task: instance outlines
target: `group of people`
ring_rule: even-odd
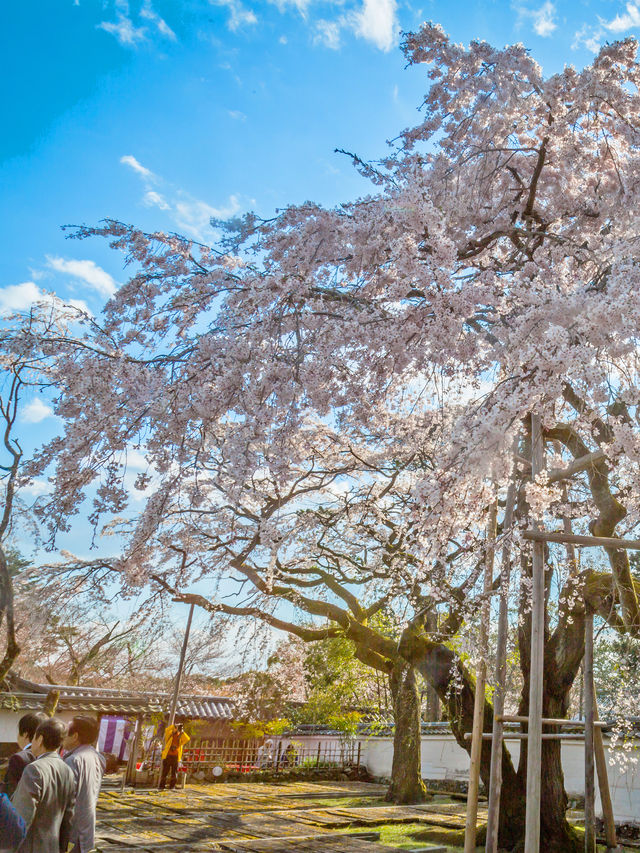
[[[104,758],[95,748],[99,730],[97,721],[91,716],[75,716],[68,726],[60,720],[40,713],[29,713],[19,719],[17,740],[20,750],[11,756],[0,791],[0,852],[37,853],[86,853],[94,848],[96,806],[105,764]]]

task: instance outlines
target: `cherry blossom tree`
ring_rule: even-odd
[[[267,221],[252,214],[227,224],[216,248],[202,247],[176,235],[148,234],[117,222],[76,230],[76,237],[103,235],[136,266],[130,280],[74,340],[19,329],[10,343],[14,352],[46,352],[53,360],[61,392],[56,411],[67,423],[65,438],[44,448],[33,470],[56,463],[55,488],[45,516],[52,538],[80,508],[91,484],[94,519],[121,514],[128,500],[123,478],[129,450],[142,449],[151,467],[137,485],[153,487],[119,570],[133,583],[149,577],[150,543],[179,496],[195,517],[211,453],[223,446],[232,480],[224,499],[241,508],[246,484],[266,469],[276,498],[288,492],[290,474],[313,457],[319,424],[339,434],[342,445],[381,444],[386,463],[409,458],[434,436],[427,460],[406,485],[408,508],[395,532],[408,559],[394,562],[392,570],[438,609],[458,601],[457,620],[470,619],[469,601],[478,601],[486,512],[514,475],[518,489],[516,520],[509,528],[499,519],[498,534],[511,548],[520,583],[519,650],[523,676],[522,712],[528,708],[530,547],[520,536],[532,513],[551,525],[604,536],[632,535],[638,523],[640,384],[638,380],[639,278],[636,218],[640,171],[640,67],[633,39],[605,46],[582,72],[570,67],[548,79],[521,44],[498,51],[485,43],[453,45],[438,26],[427,25],[405,39],[404,52],[410,63],[425,63],[430,83],[419,124],[401,133],[384,161],[371,165],[354,156],[354,164],[373,184],[372,195],[330,209],[311,203],[288,208]],[[633,637],[640,633],[638,589],[625,550],[608,546],[596,567],[581,568],[570,553],[548,547],[548,591],[558,602],[547,614],[544,716],[563,717],[583,653],[585,606]],[[438,690],[460,743],[467,747],[474,682],[449,641],[424,631],[428,606],[410,618],[400,649]],[[567,822],[559,743],[545,741],[542,756],[542,844],[547,852],[578,850],[578,843]],[[504,751],[500,845],[512,849],[522,842],[527,749],[525,741],[517,770]],[[530,479],[530,414],[540,415],[551,475]],[[259,546],[278,569],[280,528],[273,515],[260,526]],[[489,745],[483,750],[482,775],[487,782]],[[514,466],[512,446],[521,435]]]

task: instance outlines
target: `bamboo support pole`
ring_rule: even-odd
[[[490,611],[490,594],[493,580],[494,546],[496,535],[497,511],[497,499],[491,503],[487,525],[487,544],[483,587],[484,595],[481,612],[479,636],[479,660],[476,672],[470,770],[466,812],[464,853],[474,853],[476,846],[477,815],[481,757],[483,741],[482,737],[484,714],[486,675],[486,665]]]
[[[585,846],[585,853],[595,853],[595,789],[594,766],[594,698],[593,665],[593,613],[587,612],[585,616],[584,688],[585,704]]]
[[[540,820],[542,733],[543,695],[545,601],[544,546],[542,541],[534,541],[533,549],[532,576],[531,649],[529,707],[529,730],[527,760],[526,809],[525,824],[525,840],[524,853],[540,853]],[[544,447],[541,420],[537,414],[532,413],[531,418],[531,470],[533,479],[544,470]],[[542,532],[541,520],[534,520],[534,532]]]
[[[501,578],[495,677],[493,704],[494,709],[488,807],[488,819],[486,835],[486,853],[496,853],[498,841],[500,799],[502,782],[502,744],[506,670],[508,627],[508,605],[511,563],[510,544],[506,543],[503,548],[501,559]],[[502,531],[508,530],[512,526],[516,489],[515,479],[513,477],[508,487]],[[514,450],[518,449],[516,439]]]
[[[564,544],[569,543],[586,547],[602,547],[616,549],[621,549],[640,550],[640,540],[631,540],[612,537],[601,537],[573,534],[569,534],[559,531],[547,532],[539,530],[527,530],[522,533],[523,538],[529,540],[542,543],[549,542]]]

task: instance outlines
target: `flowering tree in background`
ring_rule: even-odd
[[[145,452],[155,484],[119,569],[128,582],[144,583],[151,573],[149,543],[162,527],[168,508],[184,500],[190,519],[198,514],[211,458],[223,448],[232,481],[223,498],[235,509],[244,506],[246,483],[267,473],[278,505],[293,472],[314,458],[319,424],[339,435],[342,447],[381,447],[386,466],[416,456],[415,475],[405,485],[407,508],[394,532],[409,559],[394,562],[395,571],[437,609],[452,599],[464,619],[477,601],[486,511],[514,474],[519,489],[515,525],[499,532],[518,559],[520,586],[519,651],[523,677],[521,709],[526,714],[529,689],[529,547],[518,534],[532,512],[554,524],[604,536],[632,534],[639,521],[638,334],[640,323],[637,211],[640,179],[640,72],[634,40],[604,46],[592,64],[580,72],[570,67],[546,80],[522,45],[499,51],[484,43],[454,46],[437,26],[425,26],[403,45],[409,62],[427,64],[432,83],[423,103],[424,121],[400,135],[395,149],[381,164],[354,163],[375,185],[372,195],[330,210],[311,203],[286,209],[267,222],[251,214],[229,224],[215,250],[173,235],[149,234],[111,220],[100,228],[81,228],[75,236],[105,235],[137,265],[132,277],[76,340],[19,329],[11,341],[14,353],[47,351],[54,360],[61,389],[56,412],[67,422],[66,437],[45,447],[37,462],[41,469],[56,461],[55,488],[44,515],[52,536],[80,507],[92,483],[95,519],[122,512],[128,499],[122,478],[131,447]],[[583,616],[587,606],[620,632],[640,634],[638,590],[625,550],[608,548],[599,567],[581,569],[571,557],[547,550],[549,595],[558,596],[557,606],[546,617],[544,716],[563,717],[583,653]],[[424,631],[425,611],[413,614],[399,648],[442,695],[457,739],[468,748],[474,682],[448,640]],[[549,853],[579,849],[567,821],[559,742],[544,742],[542,757],[542,845]],[[512,849],[523,839],[526,741],[516,770],[505,751],[499,845]],[[552,476],[530,482],[528,423],[532,410],[541,415]],[[259,523],[259,546],[276,567],[281,552],[276,511]],[[481,773],[487,782],[489,745],[485,745]],[[522,433],[515,466],[511,449],[517,433]]]

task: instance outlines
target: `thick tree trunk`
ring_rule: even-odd
[[[421,775],[421,740],[420,697],[418,689],[415,670],[412,665],[403,661],[395,664],[389,678],[394,708],[395,731],[394,738],[394,748],[391,783],[386,796],[387,800],[397,803],[423,803],[428,797]]]
[[[463,736],[472,729],[475,684],[453,651],[443,644],[429,640],[413,625],[404,632],[399,648],[402,655],[413,663],[426,680],[437,690],[457,742],[469,753],[471,741]],[[548,853],[576,853],[581,848],[576,835],[566,820],[565,812],[567,804],[561,760],[560,741],[544,741],[542,753],[541,830],[541,849]],[[505,746],[502,751],[502,767],[503,779],[499,823],[499,846],[500,850],[519,851],[523,849],[526,806],[526,739],[522,744],[519,767],[517,773]],[[550,717],[565,717],[568,704],[568,697],[572,679],[567,678],[561,685],[554,684],[554,693],[546,686],[544,700],[544,715]],[[490,770],[490,740],[483,743],[480,772],[483,783],[488,787]],[[492,730],[493,714],[491,704],[485,702],[483,730],[488,732]],[[524,686],[524,695],[528,697],[528,677]],[[524,703],[520,710],[526,714],[528,708]],[[550,660],[548,672],[554,674]]]

